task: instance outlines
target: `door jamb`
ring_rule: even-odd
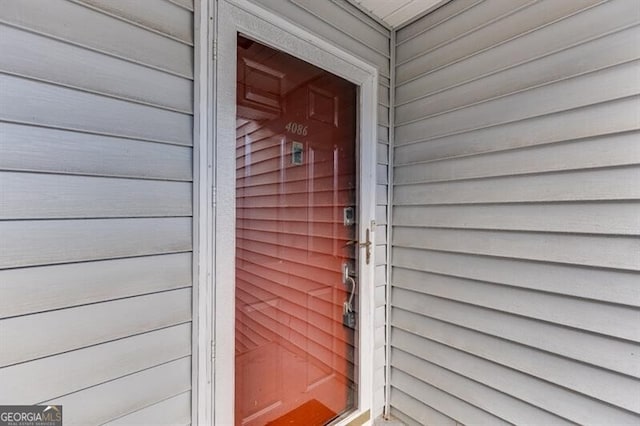
[[[215,32],[217,0],[194,0],[194,71],[193,172],[193,250],[192,327],[192,352],[191,420],[193,424],[212,425],[214,392],[213,381],[213,357],[215,350],[213,343],[213,294],[214,290],[212,276],[215,248],[213,244],[214,215],[213,204],[215,197],[211,190],[213,177],[212,168],[214,163],[213,140],[213,125],[215,118],[213,103],[215,92],[212,61],[212,36]]]
[[[348,53],[294,24],[248,0],[198,0],[201,5],[199,38],[201,45],[196,54],[203,61],[195,76],[200,91],[195,101],[199,114],[193,124],[199,135],[194,153],[194,175],[199,179],[194,185],[194,197],[198,196],[198,302],[194,302],[194,320],[197,324],[197,347],[194,351],[194,416],[198,424],[234,424],[234,406],[235,254],[235,149],[230,149],[235,143],[235,102],[219,103],[217,98],[235,99],[235,59],[236,32],[242,32],[265,44],[284,51],[355,83],[359,88],[358,142],[359,150],[359,235],[364,236],[367,228],[371,230],[372,254],[370,264],[365,265],[364,246],[360,252],[360,302],[358,409],[340,421],[338,425],[346,424],[373,409],[374,337],[375,197],[376,173],[377,92],[378,72],[376,67]]]

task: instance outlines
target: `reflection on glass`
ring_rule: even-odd
[[[348,243],[355,238],[356,198],[356,89],[353,84],[307,63],[238,35],[237,83],[236,222],[236,387],[235,391],[236,425],[324,425],[354,408],[356,399],[355,368],[356,315],[347,313],[350,298],[353,312],[357,309],[357,297],[351,297],[353,279],[343,277],[344,265],[349,265],[349,274],[353,274],[355,262],[355,245]]]

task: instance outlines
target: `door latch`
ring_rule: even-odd
[[[370,231],[368,228],[366,231],[366,235],[365,242],[359,242],[356,240],[351,240],[346,243],[345,246],[353,245],[357,245],[359,247],[364,247],[366,251],[365,252],[365,258],[366,264],[370,263],[372,243],[370,237]]]

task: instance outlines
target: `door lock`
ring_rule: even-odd
[[[343,211],[343,222],[345,226],[350,226],[355,224],[355,209],[352,207],[345,207]]]

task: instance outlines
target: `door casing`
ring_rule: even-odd
[[[358,86],[358,175],[359,235],[364,236],[368,228],[371,232],[372,250],[370,264],[365,263],[364,248],[360,248],[359,264],[358,408],[336,424],[342,425],[371,412],[373,402],[374,300],[376,171],[377,95],[378,72],[376,68],[249,0],[207,0],[208,13],[200,19],[200,68],[195,77],[207,80],[199,83],[199,96],[196,100],[199,109],[197,159],[197,180],[193,195],[198,197],[197,264],[198,299],[194,304],[194,323],[198,318],[197,350],[194,356],[194,419],[197,423],[230,424],[234,423],[235,307],[235,219],[236,61],[236,35],[241,33],[271,47],[288,53],[352,82]],[[215,62],[208,73],[202,56],[214,51]]]

